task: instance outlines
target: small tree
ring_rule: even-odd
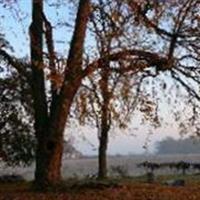
[[[153,113],[155,110],[155,105],[148,98],[140,89],[143,79],[148,78],[148,73],[137,74],[138,71],[130,70],[130,66],[134,64],[142,71],[142,64],[136,59],[133,61],[127,61],[120,60],[112,63],[109,59],[103,59],[99,64],[99,69],[84,81],[76,99],[75,112],[81,124],[88,123],[96,128],[99,141],[98,158],[98,178],[103,179],[107,177],[107,149],[109,138],[109,133],[112,129],[119,128],[123,130],[127,128],[137,104],[140,103],[141,112],[145,115],[147,120],[151,120],[158,124],[158,121],[153,120]],[[91,30],[96,40],[97,52],[101,58],[107,57],[112,50],[115,43],[115,48],[123,48],[122,44],[116,42],[126,34],[126,27],[130,22],[131,18],[129,14],[125,14],[124,6],[123,2],[118,2],[108,1],[107,3],[103,3],[103,1],[99,0],[97,5],[94,6],[94,11],[90,21],[91,23]]]

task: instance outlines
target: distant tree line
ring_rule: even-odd
[[[159,154],[185,154],[196,153],[194,154],[200,153],[200,141],[196,139],[190,138],[180,139],[178,140],[171,137],[166,137],[166,138],[156,143],[156,153]]]
[[[184,161],[174,162],[166,162],[162,163],[152,162],[145,161],[143,162],[138,164],[137,167],[142,168],[144,168],[147,172],[148,173],[154,173],[156,170],[169,168],[171,170],[176,169],[178,173],[180,170],[183,176],[184,175],[185,175],[187,171],[191,170],[200,172],[200,163],[196,162],[188,162]]]

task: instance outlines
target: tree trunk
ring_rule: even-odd
[[[101,81],[100,85],[101,89],[101,92],[103,99],[101,111],[101,128],[99,138],[99,166],[98,177],[99,179],[103,179],[107,178],[107,150],[108,138],[108,134],[110,127],[109,108],[109,104],[110,98],[108,86],[109,75],[109,71],[107,69],[109,66],[109,62],[105,61],[104,61],[101,63],[103,67],[101,73]]]
[[[107,130],[103,130],[102,129],[101,134],[99,145],[99,154],[98,158],[99,162],[98,165],[99,163],[98,167],[99,165],[98,173],[98,177],[99,179],[103,179],[107,178],[107,148],[108,138],[108,134]]]
[[[64,97],[58,99],[58,105],[64,105],[55,108],[58,110],[54,110],[52,115],[49,119],[49,126],[38,139],[38,143],[36,155],[36,162],[35,179],[35,183],[41,187],[41,189],[45,188],[49,186],[58,184],[62,180],[61,171],[62,162],[63,146],[63,135],[65,128],[66,123],[72,102],[75,95],[77,91],[81,84],[81,78],[75,80],[76,84],[69,81],[67,89],[65,90],[69,92],[65,95],[64,104],[61,103]]]
[[[35,132],[37,140],[36,160],[35,179],[35,184],[38,189],[46,189],[50,185],[55,185],[61,181],[61,170],[63,147],[63,136],[68,116],[73,99],[80,86],[83,77],[82,72],[82,56],[83,52],[85,35],[88,19],[90,12],[90,0],[80,0],[79,5],[74,32],[71,44],[66,68],[64,81],[59,94],[52,101],[55,106],[50,106],[50,110],[48,113],[48,109],[45,91],[45,83],[44,74],[43,57],[42,53],[43,49],[43,20],[42,16],[43,10],[43,0],[32,0],[33,4],[32,17],[32,22],[30,27],[31,45],[30,43],[31,50],[32,72],[32,79],[33,77],[32,86],[34,103],[35,119]]]
[[[45,189],[47,186],[51,185],[55,185],[61,181],[61,164],[63,148],[63,138],[60,137],[60,138],[40,140],[39,139],[36,154],[36,161],[35,180],[36,186],[38,186],[40,190],[41,189]]]

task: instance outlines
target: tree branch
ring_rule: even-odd
[[[130,57],[135,57],[134,59],[145,61],[146,61],[147,65],[145,66],[141,65],[131,66],[127,68],[113,68],[113,71],[119,72],[130,71],[141,71],[145,68],[150,66],[154,66],[157,67],[158,70],[167,70],[169,62],[167,58],[163,56],[159,56],[158,54],[149,52],[148,51],[133,49],[129,49],[131,50],[124,50],[107,55],[91,63],[83,70],[82,74],[83,78],[92,73],[97,69],[102,67],[101,64],[104,60],[110,61],[114,61],[125,60],[128,58],[130,59]]]
[[[18,73],[23,75],[24,76],[28,78],[30,78],[30,74],[29,76],[26,70],[27,68],[30,69],[30,64],[23,62],[16,58],[10,55],[5,51],[1,49],[0,50],[0,57],[2,57],[2,58],[5,62],[13,67]]]
[[[189,86],[181,79],[179,78],[181,77],[178,77],[175,71],[172,71],[171,76],[172,74],[172,78],[173,78],[183,86],[187,92],[199,101],[200,101],[200,96],[196,93],[194,89],[193,89]]]

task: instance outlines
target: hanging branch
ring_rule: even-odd
[[[30,74],[28,74],[26,70],[29,69],[30,69],[30,64],[22,61],[19,59],[15,58],[15,57],[10,55],[5,51],[1,49],[0,50],[0,56],[4,62],[5,61],[8,65],[11,65],[18,73],[24,75],[22,76],[27,77],[27,81],[30,77],[29,78]]]
[[[183,81],[177,74],[175,71],[172,71],[171,74],[174,79],[178,82],[185,88],[187,92],[199,101],[200,101],[200,97],[196,92],[196,91],[189,86],[188,85],[188,84]]]

